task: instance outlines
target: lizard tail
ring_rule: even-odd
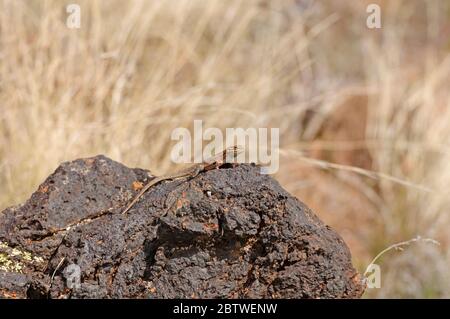
[[[144,187],[133,199],[122,212],[122,214],[126,214],[134,205],[140,198],[148,189],[150,187]]]

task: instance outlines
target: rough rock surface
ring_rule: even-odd
[[[259,174],[259,168],[253,165],[223,166],[219,169],[202,173],[193,179],[161,182],[150,189],[126,215],[119,213],[138,190],[140,183],[146,183],[150,178],[145,170],[128,168],[103,156],[98,156],[62,164],[23,205],[6,209],[0,216],[0,297],[13,298],[247,298],[356,298],[361,296],[363,289],[360,278],[352,266],[349,250],[339,235],[323,223],[302,203],[282,189],[276,181],[269,176]]]

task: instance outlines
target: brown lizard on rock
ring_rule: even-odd
[[[155,178],[145,185],[122,212],[122,214],[126,214],[136,203],[142,196],[145,192],[153,186],[163,181],[168,180],[173,180],[181,178],[192,178],[196,176],[202,172],[207,171],[218,168],[222,165],[226,163],[233,163],[237,157],[243,150],[243,148],[239,146],[233,146],[227,148],[223,151],[215,155],[201,163],[195,164],[185,169],[175,173],[161,176]]]

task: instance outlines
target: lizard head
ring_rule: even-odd
[[[228,147],[225,149],[224,154],[224,161],[227,162],[235,162],[236,159],[238,155],[245,151],[244,147],[243,147],[239,145],[233,145],[235,146]]]

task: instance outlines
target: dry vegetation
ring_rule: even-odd
[[[101,153],[130,166],[149,167],[158,175],[173,168],[169,160],[171,130],[176,127],[191,127],[194,119],[203,119],[209,127],[280,127],[282,156],[278,178],[285,187],[313,208],[320,217],[340,232],[351,248],[355,263],[362,272],[373,257],[390,244],[420,235],[438,240],[441,246],[417,243],[400,252],[389,252],[379,260],[383,272],[382,289],[367,291],[369,297],[450,297],[450,239],[448,231],[450,224],[450,97],[448,87],[450,80],[450,4],[445,1],[378,1],[382,8],[382,30],[366,29],[366,1],[240,1],[228,0],[106,1],[76,1],[82,8],[81,30],[70,30],[65,25],[65,4],[61,1],[0,1],[0,209],[22,202],[60,162]]]

